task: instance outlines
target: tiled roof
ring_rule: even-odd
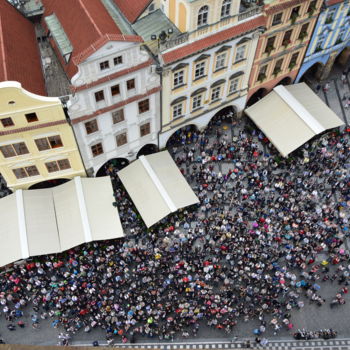
[[[104,77],[90,83],[75,87],[75,86],[72,87],[72,91],[75,92],[91,88],[92,87],[102,84],[108,81],[113,80],[117,78],[136,71],[140,70],[149,66],[153,63],[153,59],[149,59],[149,60],[136,66],[131,67],[117,72]]]
[[[141,41],[142,39],[133,35],[124,35],[118,27],[104,6],[101,0],[42,0],[43,4],[45,8],[44,17],[55,13],[73,47],[73,55],[68,64],[64,64],[63,58],[58,55],[69,77],[72,77],[77,71],[76,65],[83,61],[99,48],[107,42],[111,40],[126,41]],[[54,42],[51,41],[54,47]],[[46,28],[44,21],[43,24]]]
[[[345,0],[327,0],[329,1],[325,1],[325,2],[327,6],[331,6],[339,3],[341,3]]]
[[[266,11],[266,14],[271,15],[271,14],[279,12],[296,5],[302,4],[306,0],[291,0],[293,1],[288,1],[278,5],[269,7]]]
[[[221,43],[253,30],[261,26],[265,26],[265,19],[262,15],[251,20],[242,23],[212,35],[196,41],[168,52],[164,53],[162,56],[165,64],[169,64],[175,62],[193,54],[198,53],[204,50]]]
[[[47,95],[41,65],[41,61],[37,42],[33,24],[5,0],[0,0],[0,81],[7,81],[9,80],[21,82],[23,88],[33,93],[40,95]]]
[[[151,2],[153,0],[114,0],[115,4],[117,5],[120,10],[129,21],[130,23],[134,23],[137,19],[148,6]]]

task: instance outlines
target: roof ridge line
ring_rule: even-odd
[[[100,36],[102,36],[102,34],[101,30],[100,30],[90,14],[85,6],[82,1],[83,0],[78,0],[79,2],[79,3],[90,20],[93,25]]]
[[[1,15],[0,18],[0,42],[1,56],[3,57],[2,64],[2,68],[3,66],[5,80],[8,80],[8,77],[6,63],[6,58],[4,42],[4,34],[2,29],[1,20]]]

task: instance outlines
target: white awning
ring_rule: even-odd
[[[117,208],[113,207],[114,198],[110,178],[108,176],[97,178],[77,178],[62,185],[49,189],[45,189],[24,191],[20,190],[0,200],[0,219],[2,223],[0,230],[0,266],[6,265],[17,260],[39,255],[58,253],[84,243],[93,241],[118,238],[123,236],[123,230],[121,225]]]
[[[343,121],[303,82],[299,84],[284,86],[280,85],[274,88],[272,92],[244,111],[264,133],[280,153],[285,157],[316,135],[321,133],[326,130],[344,125]]]
[[[168,152],[164,151],[146,156],[142,156],[137,160],[117,173],[148,228],[163,218],[170,213],[182,208],[200,202],[188,184]]]

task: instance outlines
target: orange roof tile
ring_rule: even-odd
[[[104,44],[109,41],[143,41],[140,37],[132,35],[124,35],[114,21],[100,0],[46,0],[42,0],[45,10],[43,18],[55,13],[73,47],[72,57],[67,65],[59,53],[57,53],[69,77],[75,75],[77,71],[76,65],[83,61]],[[46,27],[44,20],[42,24]],[[51,42],[55,48],[53,40]]]
[[[328,0],[327,2],[326,0],[326,5],[329,6],[335,5],[336,4],[341,3],[345,0]]]
[[[134,23],[137,19],[148,6],[151,2],[153,0],[130,0],[132,1],[124,0],[114,0],[115,3],[130,23]]]
[[[265,25],[266,21],[264,16],[260,16],[250,20],[242,23],[212,35],[196,41],[168,52],[164,53],[162,56],[165,64],[169,64],[175,62],[184,58],[200,52],[204,50],[228,40],[232,39],[238,36],[258,28]]]
[[[7,81],[9,80],[21,82],[23,88],[33,93],[40,95],[47,95],[45,87],[45,83],[41,66],[41,61],[37,42],[33,24],[5,0],[0,0],[0,81]]]

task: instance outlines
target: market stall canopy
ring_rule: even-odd
[[[122,237],[123,232],[119,217],[118,211],[112,204],[114,200],[110,177],[88,178],[77,178],[64,184],[50,189],[28,190],[18,190],[13,194],[0,200],[0,219],[2,223],[0,230],[0,267],[18,260],[39,255],[58,253],[84,243],[99,240],[104,240]]]
[[[159,221],[170,213],[199,202],[197,197],[185,179],[167,151],[164,151],[142,157],[117,173],[148,228]]]
[[[304,83],[286,86],[280,85],[274,88],[269,94],[253,105],[244,111],[263,132],[280,153],[285,157],[305,143],[316,135],[330,129],[344,125],[342,120]]]

